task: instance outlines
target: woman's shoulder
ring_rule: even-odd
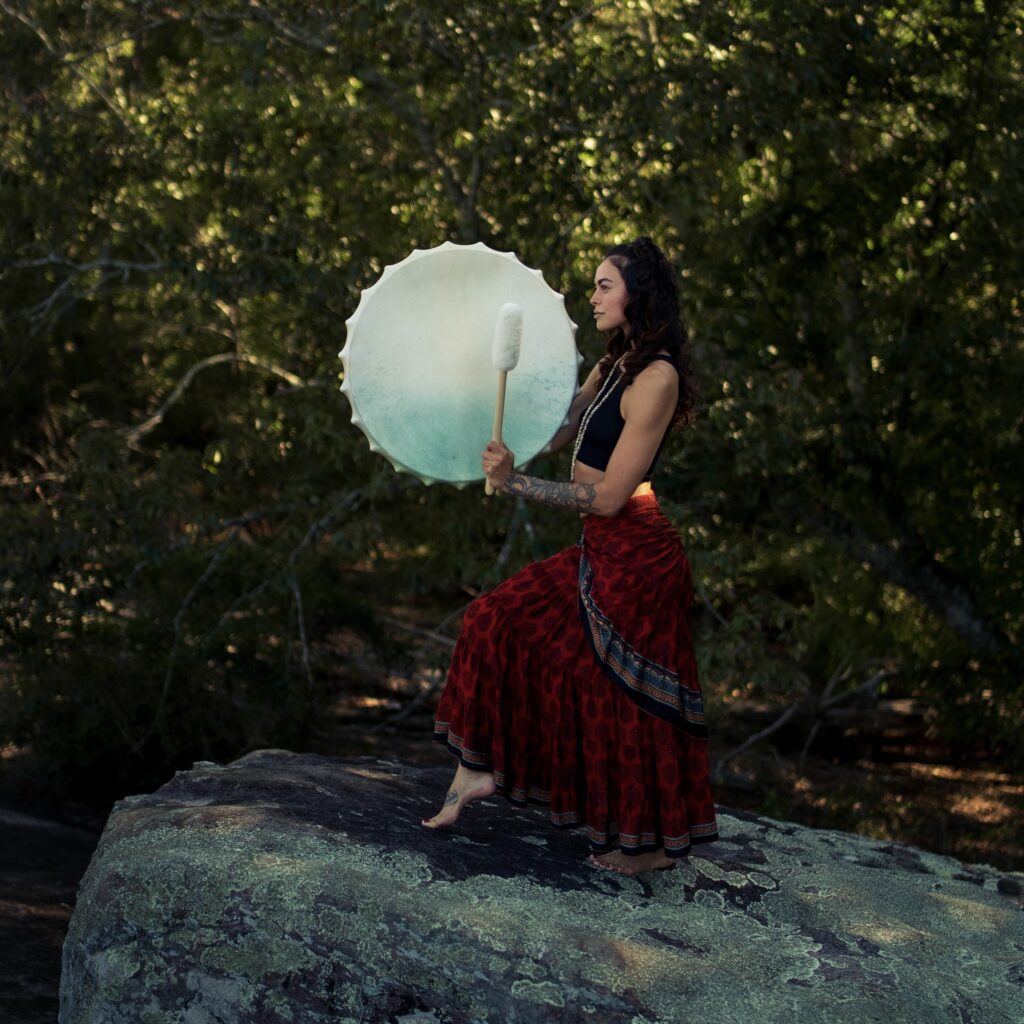
[[[668,360],[654,360],[638,372],[623,396],[624,408],[639,402],[638,408],[675,408],[678,399],[679,385],[679,376],[673,363]]]
[[[669,352],[663,351],[655,354],[644,368],[636,374],[635,382],[643,380],[677,383],[679,375],[674,359]]]

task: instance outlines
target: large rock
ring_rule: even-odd
[[[431,832],[418,823],[440,804],[452,770],[367,758],[344,760],[267,749],[223,767],[201,762],[151,795],[127,797],[115,806],[81,888],[64,949],[61,1024],[253,1022],[404,1024],[491,1022],[691,1022],[695,1024],[880,1022],[1018,1024],[1024,1021],[1024,878],[891,843],[719,809],[720,840],[700,847],[674,870],[628,878],[591,867],[582,834],[552,830],[543,809],[515,810],[498,797],[468,807],[455,832]]]

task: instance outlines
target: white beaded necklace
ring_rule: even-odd
[[[590,420],[604,402],[614,390],[617,374],[624,359],[625,353],[613,365],[597,394],[583,414],[573,448],[570,472],[570,481],[574,480],[577,455]]]

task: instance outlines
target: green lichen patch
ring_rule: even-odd
[[[223,1019],[283,1022],[442,1020],[450,1022],[645,1021],[783,1022],[864,1024],[885,1020],[981,1020],[1012,1023],[1023,992],[1024,914],[996,888],[963,878],[964,864],[857,837],[718,812],[722,840],[700,847],[674,870],[629,878],[594,869],[573,836],[551,831],[543,813],[514,812],[503,806],[468,809],[459,832],[444,836],[419,827],[415,810],[445,788],[447,773],[397,762],[336,760],[263,751],[231,766],[183,773],[157,794],[118,804],[85,879],[65,947],[62,1024],[110,1020],[168,1022]],[[989,881],[995,869],[972,865],[969,874]]]

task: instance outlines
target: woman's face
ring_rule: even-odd
[[[600,331],[609,332],[621,327],[628,335],[629,325],[624,313],[625,307],[629,299],[624,280],[619,270],[611,261],[606,259],[598,267],[594,277],[595,287],[590,302],[594,310],[595,324]]]

